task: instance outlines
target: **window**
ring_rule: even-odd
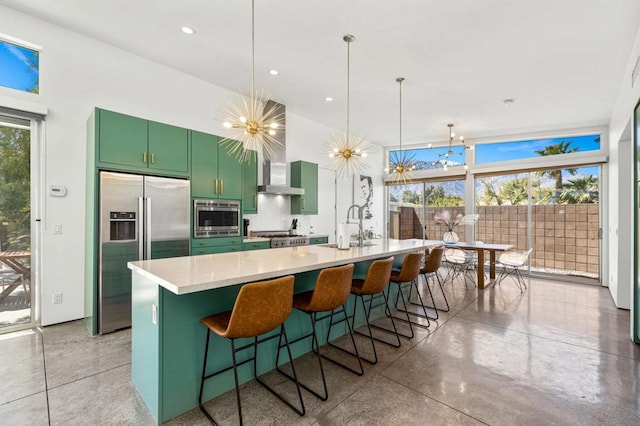
[[[480,164],[511,160],[534,158],[545,156],[565,154],[577,152],[594,151],[600,150],[600,135],[588,135],[586,136],[579,136],[560,138],[543,139],[523,141],[480,144],[476,146],[475,163]]]
[[[463,166],[466,162],[466,151],[464,146],[460,146],[444,147],[440,147],[404,150],[402,152],[402,157],[406,161],[415,163],[415,170],[420,170],[439,169],[447,167],[454,167]],[[389,151],[389,163],[400,156],[400,151]]]
[[[39,50],[31,49],[6,41],[0,39],[0,62],[2,70],[0,73],[0,86],[32,93],[39,93]]]

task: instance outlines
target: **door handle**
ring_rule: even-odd
[[[224,181],[225,180],[221,179],[221,194],[224,194]]]
[[[147,161],[147,152],[143,152],[143,163],[145,163],[146,165]]]
[[[305,207],[305,198],[303,195],[302,200],[302,208],[304,211]]]
[[[215,185],[214,194],[218,194],[218,180],[216,177],[215,181]]]
[[[155,157],[154,153],[151,153],[150,157],[151,159],[151,164],[155,164]]]
[[[144,233],[140,226],[143,223],[142,216],[144,210],[143,199],[142,197],[138,197],[138,213],[136,223],[137,230],[138,246],[138,260],[142,260],[144,251]]]
[[[152,218],[151,209],[151,198],[146,198],[146,209],[145,232],[146,248],[145,259],[150,260],[152,255],[151,250],[151,216]]]

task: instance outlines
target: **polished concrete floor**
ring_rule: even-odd
[[[330,397],[324,403],[303,391],[307,414],[301,418],[253,381],[241,387],[245,424],[283,425],[288,424],[349,424],[408,425],[412,424],[571,425],[640,425],[640,345],[634,345],[629,338],[629,312],[614,308],[607,288],[541,280],[531,280],[527,291],[522,295],[514,284],[508,281],[480,292],[459,282],[444,285],[452,309],[427,329],[418,329],[414,340],[403,339],[400,349],[378,345],[379,364],[365,366],[366,372],[361,378],[326,362]],[[88,337],[80,321],[0,337],[0,425],[61,425],[154,424],[152,419],[130,383],[130,330],[99,337]],[[234,394],[228,393],[206,404],[221,424],[237,424]],[[318,384],[313,357],[306,355],[296,361],[297,370],[306,382]],[[173,425],[209,424],[197,409],[169,422]],[[292,397],[291,383],[270,372],[264,378]],[[358,339],[363,351],[366,341]]]

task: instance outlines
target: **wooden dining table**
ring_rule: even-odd
[[[489,271],[490,281],[495,280],[495,270],[496,252],[505,252],[514,248],[516,246],[509,244],[491,244],[475,242],[459,242],[455,243],[445,243],[445,248],[452,248],[464,250],[473,250],[477,252],[478,263],[477,274],[477,284],[479,289],[485,289],[484,263],[485,261],[484,254],[485,251],[489,251],[490,256],[489,259]]]
[[[0,294],[0,304],[18,287],[30,279],[31,271],[30,266],[24,262],[24,259],[30,258],[31,254],[29,251],[4,251],[0,253],[0,262],[1,262],[16,272],[18,275]]]

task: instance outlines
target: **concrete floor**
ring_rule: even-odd
[[[629,312],[616,309],[606,288],[532,279],[523,295],[510,280],[481,292],[458,282],[444,286],[452,308],[428,329],[418,329],[414,340],[404,339],[399,349],[377,344],[380,361],[376,366],[365,364],[366,372],[361,378],[326,362],[330,396],[325,403],[302,391],[308,414],[301,418],[253,381],[241,387],[245,424],[281,425],[286,424],[380,424],[477,424],[506,425],[551,424],[574,425],[640,425],[640,345],[634,345],[629,338]],[[130,330],[99,337],[88,337],[80,321],[0,337],[0,425],[60,425],[153,424],[153,420],[130,384]],[[234,393],[228,393],[206,404],[220,424],[237,424]],[[305,382],[317,384],[315,358],[306,355],[297,360],[296,367]],[[172,425],[209,424],[197,408],[168,423]],[[264,378],[291,397],[293,385],[274,372]],[[358,339],[363,352],[366,341]]]

